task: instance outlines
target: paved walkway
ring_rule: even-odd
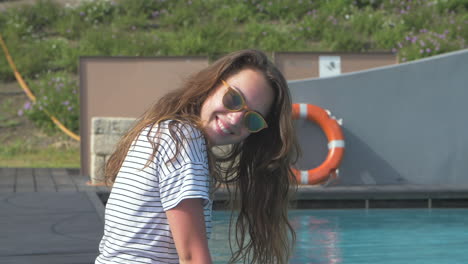
[[[98,251],[98,244],[103,232],[103,214],[104,208],[97,193],[109,191],[104,187],[95,187],[86,185],[87,178],[79,175],[79,170],[73,169],[28,169],[0,168],[0,263],[19,264],[33,263],[37,264],[92,263],[97,255]]]
[[[106,197],[110,189],[106,187],[87,186],[88,178],[79,174],[79,169],[58,169],[0,168],[0,263],[17,264],[29,263],[42,264],[77,264],[92,263],[98,253],[98,245],[103,231],[104,207],[99,196]],[[297,207],[302,208],[408,208],[451,207],[468,208],[468,186],[417,185],[375,186],[341,186],[325,187],[303,186],[299,188],[297,196]],[[225,200],[228,194],[221,190],[216,194],[216,200]]]
[[[105,187],[88,186],[86,182],[90,179],[81,175],[79,169],[61,169],[39,168],[0,168],[0,193],[31,192],[104,192],[109,190]]]

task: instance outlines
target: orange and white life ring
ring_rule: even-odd
[[[340,125],[336,119],[330,115],[329,111],[323,109],[314,105],[300,103],[302,104],[293,104],[293,120],[304,119],[317,123],[324,132],[328,140],[328,147],[329,151],[325,160],[322,164],[315,168],[308,170],[299,170],[292,168],[295,176],[299,183],[304,184],[322,184],[327,182],[332,179],[337,177],[337,171],[344,154],[345,143],[343,134]]]

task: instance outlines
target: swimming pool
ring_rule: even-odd
[[[383,264],[468,264],[468,209],[386,209],[354,210],[295,210],[290,212],[290,219],[297,233],[297,244],[295,254],[290,260],[290,264],[356,264],[376,263]],[[209,243],[214,262],[221,264],[227,263],[230,255],[229,246],[227,241],[229,212],[225,211],[213,211],[213,233]]]

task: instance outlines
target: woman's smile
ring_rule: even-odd
[[[218,126],[222,133],[227,134],[225,135],[234,134],[234,133],[229,130],[218,117],[216,117]]]
[[[244,118],[246,110],[233,111],[226,109],[223,103],[223,98],[228,88],[224,84],[219,84],[203,103],[200,116],[208,142],[212,145],[222,145],[239,143],[251,134],[244,124]],[[236,88],[241,93],[244,98],[247,108],[259,112],[266,117],[273,102],[274,92],[261,72],[251,69],[244,69],[233,75],[226,80],[228,84]]]

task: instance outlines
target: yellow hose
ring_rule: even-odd
[[[36,102],[36,98],[29,88],[28,86],[17,69],[10,55],[6,45],[2,37],[1,32],[0,35],[0,45],[1,45],[11,69],[12,69],[17,81],[27,96],[32,102]],[[56,117],[51,114],[45,109],[42,110],[46,113],[46,114],[54,123],[61,130],[70,137],[78,141],[80,141],[80,136],[74,133],[63,125]]]

